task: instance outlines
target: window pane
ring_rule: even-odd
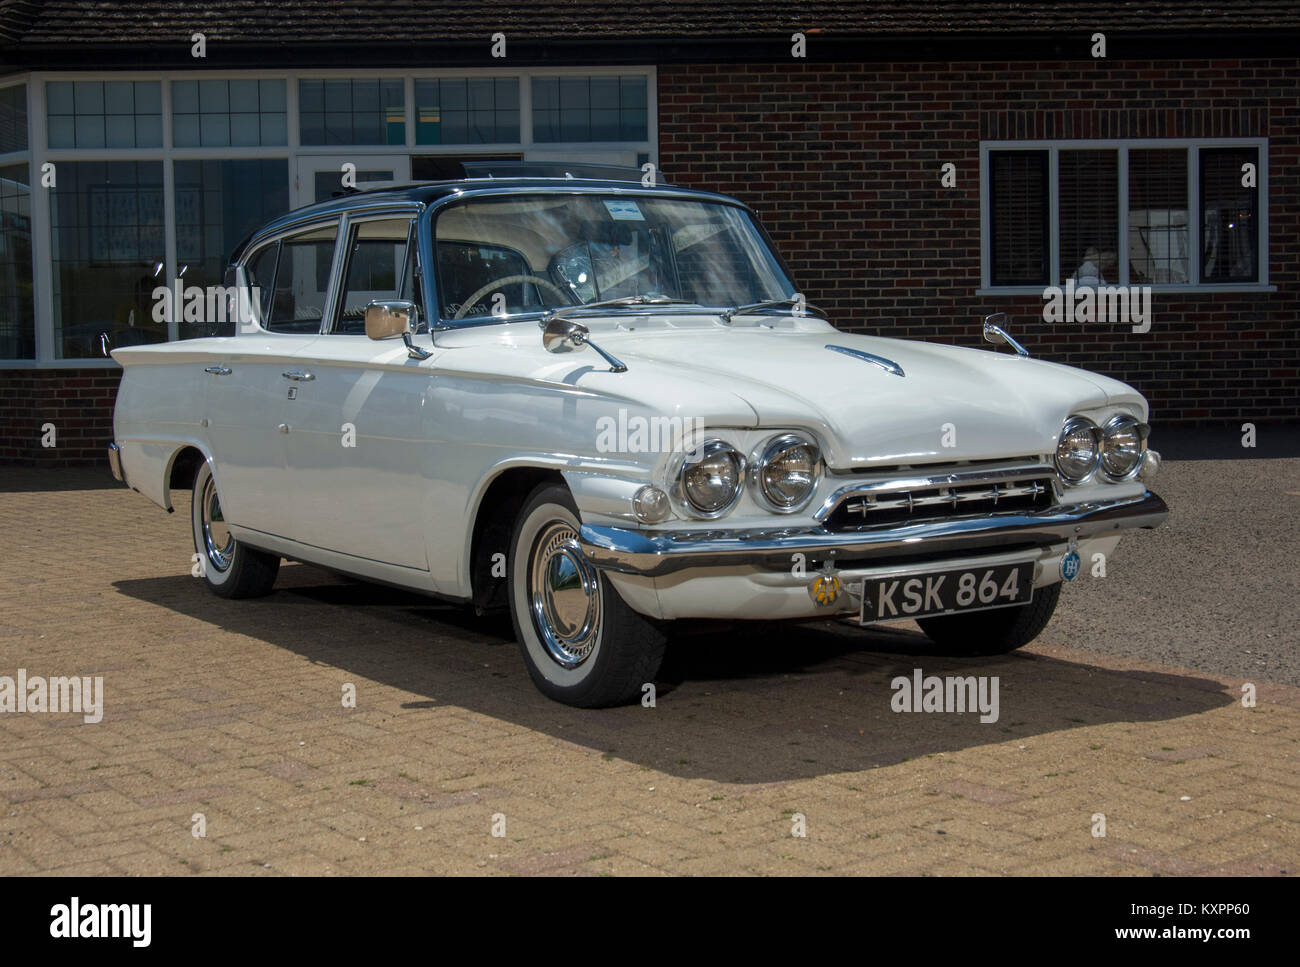
[[[26,150],[28,146],[26,97],[26,85],[19,84],[6,88],[0,89],[0,153]]]
[[[172,83],[173,109],[173,140],[176,147],[277,146],[288,143],[285,135],[284,80],[205,80],[201,81],[177,81]],[[308,123],[304,113],[304,126]]]
[[[408,217],[363,222],[355,226],[341,305],[341,315],[332,332],[348,334],[365,334],[364,316],[367,303],[376,300],[410,299],[416,302],[417,294],[406,289],[407,274],[405,273],[408,237],[412,223]]]
[[[405,143],[405,117],[404,84],[400,79],[330,79],[330,80],[299,80],[301,143],[305,145],[401,145]]]
[[[35,355],[32,253],[31,242],[31,200],[29,166],[25,164],[0,167],[0,359],[32,359]]]
[[[63,359],[102,356],[105,339],[111,348],[166,340],[166,322],[154,320],[153,288],[166,284],[163,267],[165,249],[164,234],[163,166],[161,162],[60,162],[58,191],[50,193],[52,229],[54,332],[57,355]]]
[[[179,161],[174,163],[178,270],[185,285],[204,287],[222,284],[225,268],[236,245],[252,231],[275,215],[283,213],[289,206],[288,162],[283,159],[267,160]],[[187,320],[180,318],[179,337],[189,338],[217,334],[209,328],[219,320]]]
[[[1130,284],[1141,285],[1186,283],[1190,280],[1188,203],[1187,199],[1188,151],[1180,149],[1131,149],[1128,155],[1129,204],[1128,249]]]
[[[262,248],[245,262],[245,272],[247,284],[255,295],[253,297],[260,313],[260,319],[265,320],[269,312],[270,300],[274,284],[274,276],[279,249],[279,245],[276,241]]]
[[[1204,149],[1200,150],[1201,216],[1201,234],[1202,241],[1201,282],[1255,282],[1259,280],[1258,249],[1258,149],[1251,147]],[[1254,165],[1255,176],[1250,179],[1251,187],[1243,186],[1247,164]]]
[[[1117,284],[1118,216],[1118,153],[1113,150],[1059,151],[1058,212],[1060,240],[1060,280],[1074,279],[1078,285]]]
[[[518,81],[514,78],[444,78],[437,80],[417,80],[415,84],[417,123],[416,140],[418,144],[488,144],[498,142],[515,142],[519,141],[518,98]]]
[[[989,163],[990,175],[989,197],[991,266],[990,281],[993,285],[1048,284],[1048,153],[1044,151],[990,151]]]
[[[276,275],[268,328],[274,332],[317,332],[322,319],[337,228],[335,224],[326,228],[310,230],[283,240]]]
[[[646,77],[637,75],[616,77],[585,77],[537,78],[533,80],[534,140],[540,142],[571,141],[645,141],[648,136],[648,123]]]
[[[160,82],[115,82],[77,81],[73,82],[48,82],[46,87],[48,136],[50,147],[103,148],[161,147]]]

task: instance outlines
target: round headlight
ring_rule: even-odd
[[[1103,439],[1102,446],[1101,469],[1107,478],[1116,482],[1126,480],[1137,474],[1142,465],[1146,448],[1146,439],[1149,431],[1147,425],[1130,416],[1120,415],[1108,421],[1102,431]]]
[[[709,440],[687,455],[680,473],[681,495],[689,506],[698,516],[707,518],[720,516],[728,511],[738,499],[743,482],[745,459],[734,447],[720,440]]]
[[[820,466],[820,453],[816,443],[796,434],[786,434],[773,439],[764,448],[753,471],[761,497],[771,510],[781,513],[794,512],[804,506],[812,497],[816,487]]]
[[[1079,484],[1091,477],[1097,469],[1101,454],[1101,432],[1097,425],[1087,418],[1076,416],[1067,420],[1059,436],[1055,459],[1057,469],[1068,483]]]

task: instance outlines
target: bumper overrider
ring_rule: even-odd
[[[1137,496],[1053,506],[1036,511],[914,523],[850,532],[830,532],[822,524],[791,528],[650,532],[588,523],[581,526],[579,543],[587,559],[598,568],[625,574],[656,577],[691,568],[724,567],[743,565],[789,569],[793,554],[803,554],[809,562],[835,558],[842,562],[865,559],[884,565],[892,559],[921,559],[1042,548],[1092,537],[1117,537],[1123,530],[1156,527],[1168,517],[1168,507],[1160,497],[1149,491]]]

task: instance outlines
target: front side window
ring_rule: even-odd
[[[475,199],[448,206],[437,214],[435,225],[436,281],[441,318],[449,320],[503,316],[640,295],[659,295],[695,307],[723,307],[792,297],[795,291],[786,271],[747,212],[736,206],[682,199],[588,193]]]
[[[365,308],[370,302],[380,300],[411,300],[419,306],[420,301],[415,282],[415,253],[412,245],[414,220],[406,216],[398,218],[375,219],[354,223],[350,231],[351,236],[339,317],[331,332],[343,334],[365,334]]]

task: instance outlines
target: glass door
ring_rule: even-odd
[[[298,158],[295,186],[295,206],[299,207],[330,199],[348,192],[353,187],[359,191],[407,183],[411,180],[409,158],[404,155],[384,155],[372,156],[339,155],[335,156],[302,156]]]

